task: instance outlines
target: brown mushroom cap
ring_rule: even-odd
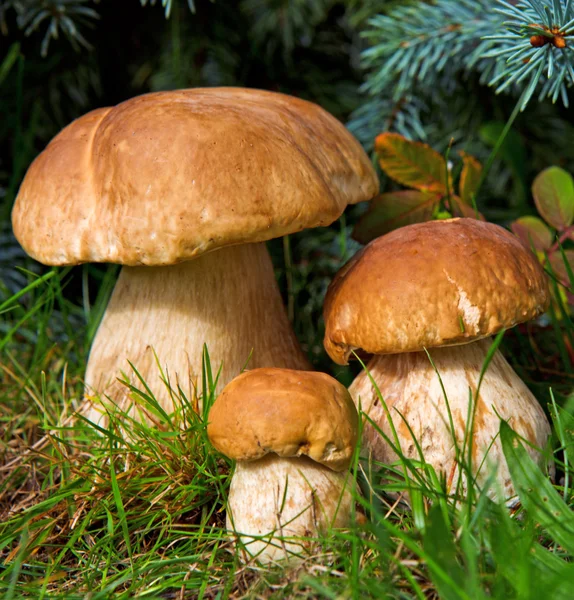
[[[531,319],[543,312],[549,304],[548,280],[536,257],[511,233],[499,226],[473,219],[463,218],[441,221],[433,221],[404,227],[374,240],[341,269],[329,287],[324,307],[326,329],[324,345],[331,358],[339,364],[346,364],[352,349],[360,349],[373,354],[416,352],[427,348],[468,343]]]
[[[282,457],[308,456],[315,461],[335,471],[341,471],[348,468],[357,441],[358,419],[356,408],[346,388],[330,376],[322,373],[273,368],[262,368],[244,372],[226,386],[211,408],[207,433],[213,445],[226,456],[239,461],[256,460],[272,452]]]
[[[136,97],[114,107],[95,110],[74,121],[56,136],[30,167],[21,186],[12,214],[15,235],[28,253],[41,262],[53,265],[67,265],[91,261],[120,263],[126,265],[168,265],[190,259],[221,246],[264,241],[307,228],[328,225],[340,216],[347,205],[372,198],[378,191],[377,178],[369,159],[358,143],[339,121],[315,104],[281,94],[240,88],[206,88],[155,93]]]

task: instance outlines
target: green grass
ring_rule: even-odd
[[[81,405],[83,376],[87,353],[112,288],[116,270],[85,266],[70,270],[41,270],[16,250],[9,233],[9,212],[26,167],[57,127],[51,106],[47,110],[36,91],[56,90],[64,74],[54,67],[60,59],[41,67],[14,42],[0,62],[0,82],[7,91],[5,134],[11,162],[0,165],[0,599],[87,598],[354,598],[573,598],[574,582],[573,465],[574,455],[574,329],[568,308],[553,283],[556,298],[545,324],[518,326],[501,340],[502,351],[547,409],[554,426],[553,442],[558,484],[551,484],[524,452],[511,430],[503,424],[500,433],[521,503],[511,510],[493,503],[484,490],[471,489],[452,498],[445,493],[445,482],[423,461],[402,460],[379,471],[377,465],[357,460],[353,469],[363,492],[356,505],[367,517],[367,523],[317,539],[314,553],[295,569],[265,568],[241,563],[224,530],[226,499],[233,465],[212,449],[205,436],[205,415],[196,415],[190,401],[175,390],[177,413],[165,416],[140,380],[130,391],[143,408],[165,424],[161,429],[133,423],[125,437],[126,415],[111,413],[109,426],[102,432],[74,415]],[[335,271],[357,249],[342,218],[340,233],[325,228],[270,244],[277,265],[283,251],[297,253],[278,274],[299,340],[319,369],[331,372],[348,385],[359,367],[336,368],[323,352],[320,313],[324,292]],[[76,93],[72,100],[58,91],[55,103],[61,126],[82,110]],[[207,363],[200,395],[210,403],[213,375]],[[79,96],[92,94],[78,75]],[[495,208],[500,219],[519,215]],[[545,139],[537,139],[529,150],[543,147]],[[400,501],[408,492],[412,509]],[[458,455],[467,472],[463,446]],[[56,82],[48,86],[44,71]],[[75,81],[63,87],[78,90]]]
[[[0,598],[24,598],[279,598],[290,597],[317,598],[571,598],[574,587],[574,523],[572,481],[574,418],[567,394],[570,387],[566,328],[570,320],[556,320],[535,333],[530,327],[502,340],[514,365],[530,384],[537,375],[539,398],[549,404],[555,432],[555,455],[559,484],[553,485],[532,461],[506,423],[499,433],[521,503],[511,510],[490,501],[485,489],[447,496],[445,481],[421,460],[410,461],[399,453],[400,462],[380,468],[358,457],[353,469],[364,495],[357,498],[357,508],[367,516],[366,522],[315,540],[314,551],[295,567],[244,565],[225,531],[225,505],[233,465],[214,451],[207,439],[205,425],[215,379],[206,352],[203,386],[198,392],[207,401],[202,415],[196,413],[190,400],[174,389],[177,411],[165,416],[141,380],[131,387],[131,396],[163,425],[159,428],[128,421],[126,415],[112,411],[108,427],[99,430],[73,413],[80,405],[86,351],[113,281],[113,272],[99,276],[100,294],[93,304],[74,305],[66,297],[71,273],[64,270],[39,275],[24,273],[29,282],[23,294],[3,293],[0,375],[0,405],[2,461],[0,468]],[[528,370],[535,351],[535,364],[558,375]],[[301,275],[295,272],[291,284],[297,291]],[[408,491],[412,509],[400,500]],[[465,468],[464,446],[458,454]]]

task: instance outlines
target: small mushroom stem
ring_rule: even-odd
[[[478,485],[482,487],[491,471],[491,465],[498,466],[497,481],[506,499],[515,494],[498,435],[501,418],[507,421],[516,432],[536,447],[544,448],[550,435],[550,426],[540,405],[499,351],[495,353],[481,383],[478,398],[476,393],[480,376],[491,341],[483,340],[465,345],[432,349],[430,353],[444,386],[452,419],[452,428],[444,394],[438,377],[426,354],[421,352],[374,356],[367,367],[388,407],[403,455],[409,459],[421,460],[409,426],[420,446],[425,459],[437,472],[445,474],[450,493],[455,493],[461,472],[455,447],[455,440],[461,452],[465,448],[461,461],[470,465]],[[349,388],[352,397],[381,429],[392,442],[396,444],[385,410],[366,372],[361,372]],[[388,464],[396,461],[398,457],[391,447],[370,423],[366,422],[363,433],[363,445],[377,461]],[[533,459],[541,463],[543,457],[535,450],[527,445],[527,450]],[[462,490],[466,488],[466,479],[463,473]],[[490,495],[497,498],[495,488]],[[474,419],[467,419],[474,411]],[[469,406],[471,395],[473,405]]]
[[[312,538],[325,533],[332,527],[341,528],[349,526],[354,502],[351,491],[355,485],[349,472],[335,472],[306,457],[282,458],[271,454],[252,462],[238,462],[233,476],[228,500],[227,527],[237,533],[248,554],[263,563],[285,559],[293,560],[307,552],[313,544]]]
[[[252,353],[248,368],[272,366],[303,370],[311,368],[299,346],[285,312],[269,255],[264,243],[225,247],[177,265],[161,267],[123,267],[108,306],[93,343],[87,367],[85,380],[87,394],[107,395],[124,410],[129,410],[131,402],[128,388],[117,380],[123,371],[136,387],[143,388],[129,365],[128,360],[134,365],[165,410],[173,410],[173,399],[161,377],[158,362],[176,395],[179,386],[190,400],[195,397],[195,390],[201,390],[203,344],[207,344],[214,377],[222,364],[218,391],[242,370]],[[102,408],[96,399],[86,416],[93,420],[102,423]]]

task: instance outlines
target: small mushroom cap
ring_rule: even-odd
[[[378,181],[370,160],[354,137],[337,119],[315,104],[282,94],[239,88],[202,88],[154,93],[136,97],[111,108],[97,109],[78,119],[61,131],[31,165],[21,186],[12,214],[14,234],[27,252],[41,262],[53,265],[68,265],[86,262],[110,262],[128,265],[166,265],[184,261],[221,246],[264,241],[307,228],[327,225],[337,219],[348,205],[372,198],[378,191]]]
[[[324,345],[330,357],[339,364],[346,364],[352,350],[359,349],[372,354],[415,352],[428,348],[468,343],[529,320],[544,312],[550,302],[547,277],[533,253],[508,231],[494,224],[468,218],[441,221],[433,221],[404,227],[374,240],[341,269],[329,287],[324,305],[325,331]]]
[[[275,368],[261,368],[244,372],[228,384],[214,403],[209,414],[208,436],[213,445],[226,456],[239,461],[249,461],[258,459],[273,452],[281,457],[308,456],[315,461],[335,471],[342,471],[349,467],[357,439],[358,417],[355,406],[346,388],[330,376],[320,372],[308,372]]]

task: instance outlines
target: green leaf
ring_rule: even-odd
[[[560,544],[569,553],[574,552],[574,514],[564,502],[558,493],[525,449],[518,436],[510,427],[506,421],[501,421],[500,430],[500,437],[503,450],[513,482],[521,502],[531,517],[540,523],[556,543]]]
[[[411,190],[404,190],[380,195],[370,202],[367,212],[359,219],[353,231],[353,237],[358,241],[365,244],[375,238],[405,225],[427,221],[432,219],[434,209],[439,205],[440,195]]]
[[[465,575],[463,569],[457,560],[457,553],[453,538],[453,534],[445,521],[443,513],[438,505],[434,505],[430,511],[427,520],[423,543],[424,550],[442,570],[440,577],[436,575],[431,565],[429,568],[430,574],[439,592],[441,598],[457,600],[461,597],[457,591],[465,588]]]
[[[520,525],[509,514],[506,507],[491,503],[482,530],[496,566],[497,576],[495,581],[500,589],[492,589],[491,598],[537,598],[570,599],[574,573],[574,566],[538,543],[536,525],[527,517],[521,520]],[[509,593],[508,584],[512,586],[514,593]]]
[[[483,528],[489,549],[492,553],[500,580],[506,580],[512,587],[515,593],[511,597],[523,598],[536,582],[533,577],[531,554],[535,541],[530,520],[524,528],[518,526],[507,513],[506,507],[495,505],[490,507],[489,514]],[[512,553],[509,553],[508,549],[512,547]],[[499,595],[494,597],[502,597],[499,589]]]
[[[574,449],[574,416],[568,412],[564,408],[558,407],[558,419],[560,419],[563,432],[564,436],[564,449],[568,452]]]
[[[479,212],[475,211],[474,207],[470,205],[463,202],[461,198],[457,196],[454,196],[448,201],[448,205],[451,210],[453,217],[460,217],[473,218],[484,221],[485,219],[483,215]]]
[[[532,598],[541,598],[546,597],[555,600],[571,600],[574,587],[574,564],[561,559],[558,555],[553,553],[539,544],[535,544],[532,549],[532,558],[530,562],[532,566],[533,578],[533,584],[529,591]]]
[[[551,246],[553,241],[553,233],[548,227],[540,218],[533,216],[524,216],[514,221],[510,226],[513,233],[529,248],[533,247],[538,251],[548,250]]]
[[[0,64],[0,84],[1,86],[9,73],[16,62],[20,55],[20,43],[13,43],[10,47],[6,55]]]
[[[459,183],[459,190],[460,196],[463,202],[468,205],[472,205],[472,198],[477,189],[482,170],[482,166],[476,158],[462,151],[458,152],[464,161]]]
[[[394,180],[403,185],[423,191],[438,193],[442,195],[447,193],[446,176],[446,166],[444,158],[429,146],[423,143],[410,141],[401,135],[394,133],[382,133],[375,139],[375,148],[381,167],[386,174]]]
[[[544,170],[536,177],[532,186],[532,190],[536,206],[538,211],[545,221],[558,230],[562,230],[571,225],[574,218],[574,181],[569,173],[559,167],[553,166]]]
[[[560,443],[560,450],[562,450],[562,462],[564,466],[563,491],[563,497],[566,501],[570,494],[570,476],[572,460],[572,450],[574,450],[574,416],[562,407],[558,407],[552,390],[550,390],[552,405],[551,416],[556,434]]]

